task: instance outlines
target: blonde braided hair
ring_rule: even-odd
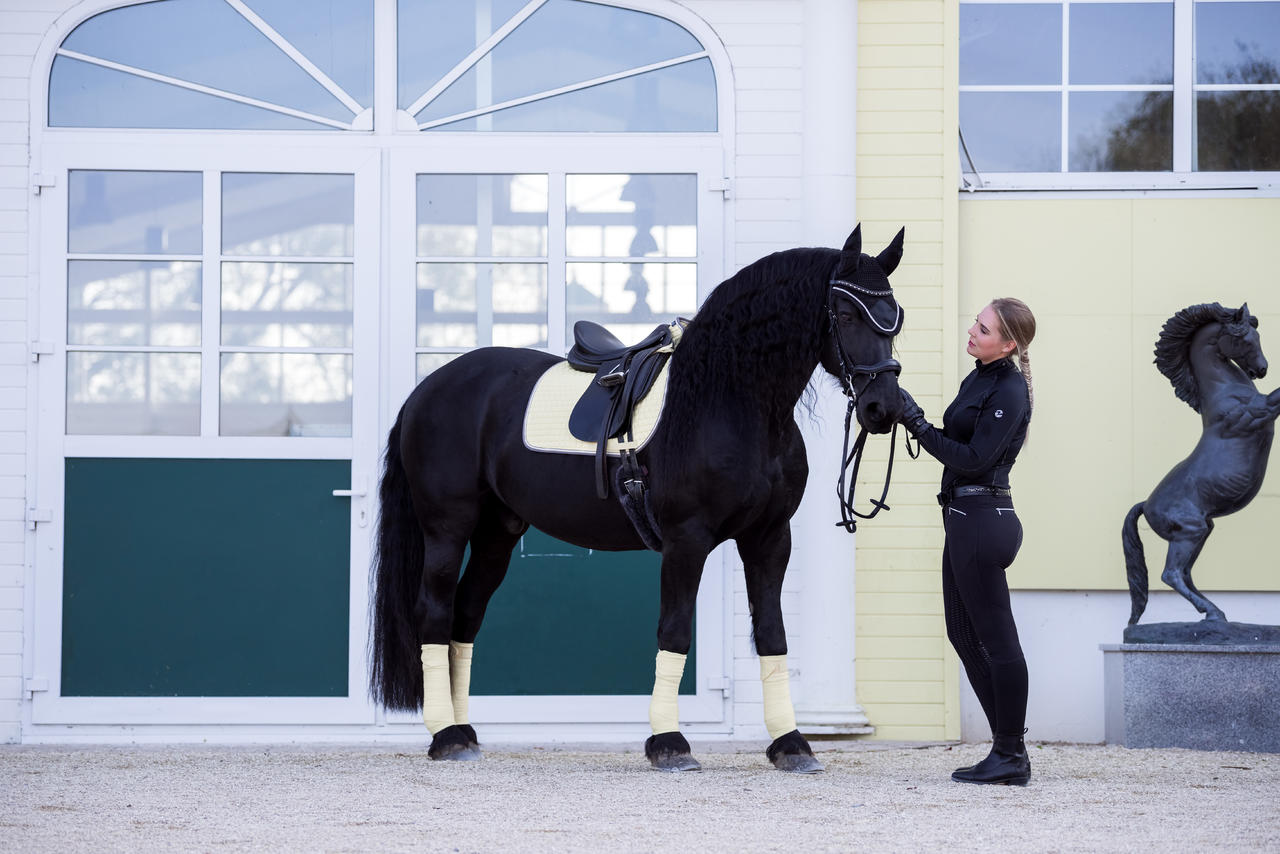
[[[1017,366],[1027,386],[1029,405],[1029,413],[1034,410],[1034,393],[1029,351],[1029,347],[1035,335],[1036,329],[1035,318],[1029,307],[1023,301],[1013,298],[995,298],[990,304],[997,317],[1001,328],[1000,333],[1005,340],[1014,342],[1015,346],[1009,358],[1017,356]]]

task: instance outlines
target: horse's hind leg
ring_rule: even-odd
[[[471,553],[456,592],[449,650],[449,670],[454,724],[467,738],[466,750],[475,751],[475,758],[479,758],[478,738],[469,720],[469,689],[473,647],[490,599],[505,577],[513,549],[528,527],[527,523],[494,501],[485,510],[471,537]],[[451,758],[472,758],[455,755]]]
[[[1184,528],[1182,534],[1190,533],[1189,538],[1170,541],[1164,570],[1161,577],[1163,581],[1178,592],[1209,620],[1226,620],[1224,612],[1202,594],[1198,590],[1191,581],[1191,570],[1213,528],[1212,521],[1207,520],[1203,528],[1189,532]]]
[[[429,756],[433,759],[479,759],[474,733],[468,725],[465,729],[455,723],[450,674],[450,642],[454,603],[467,536],[474,527],[474,520],[466,518],[445,518],[425,519],[420,516],[424,542],[423,572],[415,610],[418,619],[423,671],[423,720],[432,736]]]
[[[743,561],[755,643],[760,662],[765,723],[772,741],[766,755],[778,770],[800,773],[813,773],[823,770],[823,765],[814,757],[807,741],[798,730],[789,688],[786,639],[781,604],[782,585],[791,548],[789,522],[785,521],[780,525],[767,527],[737,541]]]

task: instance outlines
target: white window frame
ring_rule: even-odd
[[[1229,191],[1243,195],[1280,196],[1280,171],[1226,172],[1193,171],[1195,95],[1201,91],[1254,89],[1280,92],[1280,84],[1230,85],[1194,83],[1194,0],[999,0],[970,0],[975,3],[1012,5],[1061,4],[1063,16],[1062,84],[1050,85],[959,85],[959,92],[1061,92],[1061,170],[1056,172],[973,172],[964,156],[960,156],[961,190],[968,193],[1023,191],[1164,191],[1174,190]],[[1072,6],[1116,2],[1174,4],[1173,84],[1159,85],[1094,85],[1069,83],[1070,42],[1070,10]],[[1173,91],[1173,160],[1170,172],[1067,172],[1070,127],[1068,123],[1069,93],[1090,91]],[[1201,2],[1268,2],[1264,0],[1197,0]]]

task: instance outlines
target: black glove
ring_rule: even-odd
[[[906,389],[899,387],[903,408],[898,420],[907,430],[913,438],[917,438],[925,431],[931,427],[923,411]]]

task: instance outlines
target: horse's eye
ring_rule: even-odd
[[[849,312],[843,311],[838,314],[839,321],[846,324],[852,322],[854,316]]]

